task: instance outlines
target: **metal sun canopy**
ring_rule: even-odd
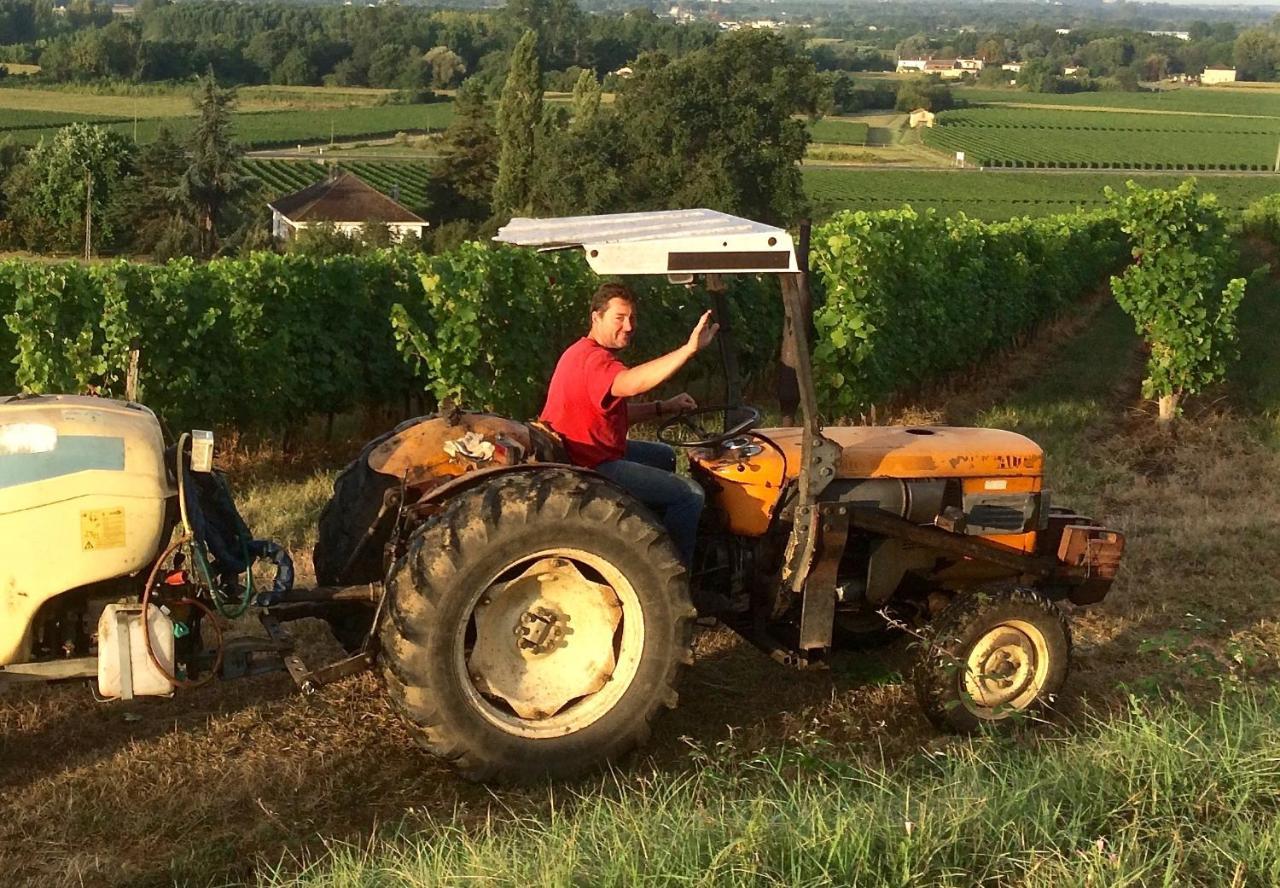
[[[500,229],[494,240],[503,243],[546,250],[582,247],[591,268],[599,275],[675,275],[739,273],[795,273],[799,271],[792,239],[784,229],[708,209],[689,209],[536,219],[516,217]]]

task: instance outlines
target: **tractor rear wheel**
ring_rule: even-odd
[[[984,724],[1013,720],[1019,714],[1031,714],[1052,704],[1066,680],[1072,647],[1069,625],[1056,605],[1032,589],[963,592],[932,621],[932,638],[914,672],[916,696],[929,720],[945,731],[972,731]]]
[[[639,503],[603,479],[570,470],[549,468],[502,476],[461,494],[434,520],[414,533],[405,557],[391,569],[388,605],[379,629],[383,671],[394,706],[416,727],[418,739],[427,749],[472,779],[515,781],[575,774],[617,757],[646,740],[657,712],[676,703],[676,684],[691,655],[693,616],[686,571],[661,525]]]

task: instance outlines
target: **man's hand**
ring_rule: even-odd
[[[696,400],[686,392],[661,401],[661,411],[662,415],[674,415],[690,411],[696,410],[698,406]]]
[[[711,343],[718,331],[719,327],[718,323],[710,323],[712,313],[709,309],[703,314],[691,333],[687,345],[695,353],[702,350]]]

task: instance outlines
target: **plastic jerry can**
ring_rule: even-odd
[[[171,696],[174,689],[165,674],[159,670],[148,655],[143,635],[142,608],[141,604],[110,604],[104,610],[98,622],[98,679],[99,693],[106,698],[129,700],[137,696]],[[156,659],[168,675],[174,675],[175,665],[173,622],[156,605],[149,605],[147,619],[152,649]]]

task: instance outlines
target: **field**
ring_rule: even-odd
[[[810,133],[813,141],[817,143],[864,145],[867,141],[869,127],[867,123],[860,121],[852,121],[839,118],[826,118],[810,125]]]
[[[443,102],[434,104],[363,106],[344,108],[242,112],[235,114],[233,120],[235,138],[247,148],[267,148],[363,137],[389,136],[401,132],[427,132],[444,130],[452,116],[452,103]],[[171,116],[121,120],[108,126],[143,143],[153,140],[162,126],[181,136],[194,126],[194,116]],[[41,137],[50,138],[56,131],[56,126],[14,130],[11,134],[19,143],[32,144]]]
[[[989,166],[1270,171],[1280,137],[1280,119],[1197,115],[1146,114],[1111,111],[1066,111],[998,107],[966,109],[939,114],[936,127],[924,130],[924,143],[944,152],[965,151],[968,163]]]
[[[410,161],[355,161],[338,159],[338,168],[354,173],[367,183],[389,195],[398,193],[400,202],[411,208],[420,208],[425,202],[425,190],[429,180],[426,163]],[[241,162],[243,169],[263,182],[270,198],[297,190],[323,179],[327,174],[327,166],[316,162],[269,159],[247,159]]]
[[[1128,177],[1147,187],[1173,187],[1186,176],[1142,174],[1133,176],[1084,172],[998,172],[837,168],[807,167],[803,172],[806,190],[820,217],[839,209],[884,209],[910,204],[917,209],[934,208],[947,215],[962,212],[975,218],[1000,219],[1023,215],[1044,215],[1068,211],[1076,207],[1099,208],[1105,204],[1103,187],[1121,188]],[[1280,175],[1209,175],[1198,178],[1202,190],[1215,193],[1222,205],[1238,210],[1264,196],[1280,191]]]
[[[973,87],[961,87],[954,90],[955,96],[970,103],[1011,104],[1117,109],[1256,117],[1280,117],[1280,92],[1220,87],[1174,89],[1158,92],[1135,93],[1123,92],[1091,92],[1068,94],[1054,94],[1034,93],[1011,89],[988,89]]]
[[[1131,535],[1125,570],[1105,604],[1072,613],[1077,665],[1053,722],[1025,727],[1012,737],[949,738],[931,730],[915,707],[904,675],[912,653],[907,639],[876,651],[842,653],[828,672],[787,672],[722,629],[703,629],[678,709],[660,723],[646,751],[607,776],[558,785],[493,790],[461,782],[416,750],[371,676],[354,677],[311,698],[298,696],[284,675],[265,676],[156,701],[100,705],[80,686],[31,687],[0,698],[0,863],[12,884],[157,886],[176,884],[341,885],[414,884],[632,885],[1013,884],[1047,888],[1068,884],[1274,884],[1280,873],[1280,822],[1275,809],[1280,702],[1273,688],[1280,656],[1275,519],[1280,507],[1280,454],[1263,443],[1258,425],[1277,405],[1275,385],[1247,378],[1192,405],[1190,418],[1177,438],[1155,438],[1137,392],[1140,355],[1129,320],[1103,298],[1042,332],[1022,349],[1002,357],[998,375],[977,369],[918,399],[895,420],[991,424],[1024,432],[1046,446],[1056,502],[1077,504]],[[354,450],[334,446],[299,459],[243,454],[228,464],[249,524],[305,553],[334,472]],[[1272,282],[1245,299],[1255,325],[1241,365],[1269,364],[1280,325],[1280,287]],[[308,658],[333,654],[333,642],[315,625],[300,627]]]

